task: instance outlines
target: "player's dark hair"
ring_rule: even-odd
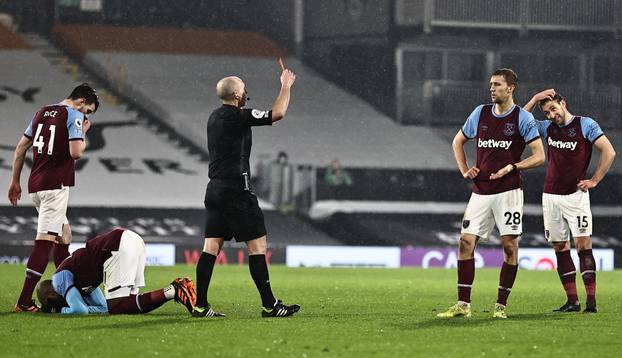
[[[554,93],[556,94],[552,97],[554,98],[547,98],[543,99],[538,102],[540,108],[541,108],[547,103],[551,101],[554,101],[558,103],[561,103],[562,100],[566,102],[567,102],[566,98],[562,95],[558,93]]]
[[[516,92],[516,90],[518,81],[518,77],[516,73],[512,69],[506,68],[500,68],[502,69],[498,69],[493,72],[492,76],[503,76],[508,86],[514,86]]]
[[[83,83],[76,87],[75,87],[67,98],[74,100],[82,98],[85,99],[85,104],[95,104],[95,111],[97,111],[99,104],[99,99],[97,95],[95,90],[87,83]]]

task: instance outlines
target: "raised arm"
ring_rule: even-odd
[[[71,157],[75,160],[79,159],[82,155],[86,148],[86,134],[90,127],[92,122],[85,118],[83,122],[81,131],[82,135],[82,138],[70,138],[69,143],[69,149]]]
[[[604,177],[610,168],[614,160],[616,153],[612,145],[606,136],[602,135],[594,142],[594,146],[600,153],[600,158],[599,163],[594,173],[590,179],[582,180],[576,185],[581,191],[586,191],[597,186],[598,184]]]
[[[526,103],[523,107],[526,111],[531,112],[532,112],[534,108],[541,100],[546,99],[551,99],[555,96],[555,92],[556,93],[554,89],[547,89],[536,94],[531,98],[529,102]]]
[[[290,69],[285,69],[282,73],[280,77],[281,87],[279,94],[274,103],[272,107],[272,122],[280,121],[286,114],[289,105],[291,88],[295,81],[296,76]]]
[[[21,191],[22,193],[20,182],[21,173],[23,168],[25,157],[28,150],[32,144],[32,140],[26,136],[22,136],[16,147],[14,154],[13,164],[12,171],[12,177],[10,185],[8,191],[8,198],[11,204],[15,206],[21,198]]]

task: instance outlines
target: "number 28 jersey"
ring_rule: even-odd
[[[82,126],[85,118],[84,114],[68,106],[58,104],[44,107],[37,112],[23,135],[33,140],[33,164],[28,183],[28,192],[33,193],[45,190],[59,189],[65,186],[74,186],[75,174],[75,162],[69,152],[69,141],[76,140],[84,140]]]

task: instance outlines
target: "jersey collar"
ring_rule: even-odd
[[[495,110],[496,104],[493,103],[493,105],[491,108],[492,115],[497,118],[501,118],[505,117],[509,114],[515,109],[516,105],[515,103],[508,111],[499,115],[495,113]]]

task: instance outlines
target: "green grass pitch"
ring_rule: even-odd
[[[271,281],[276,295],[290,303],[301,303],[302,309],[296,316],[284,319],[264,319],[260,317],[260,301],[246,267],[231,266],[215,268],[209,299],[215,308],[226,313],[226,318],[194,319],[179,305],[169,302],[159,309],[146,315],[115,316],[63,317],[58,315],[13,313],[13,307],[23,280],[24,266],[2,265],[0,269],[0,357],[175,357],[179,356],[232,357],[474,357],[622,357],[622,271],[598,273],[597,282],[599,314],[555,314],[550,311],[564,302],[565,297],[555,272],[520,271],[508,304],[509,320],[495,320],[491,318],[496,296],[498,270],[477,269],[473,292],[473,318],[467,319],[439,320],[434,315],[454,303],[456,296],[456,270],[389,269],[337,269],[271,267]],[[174,267],[146,267],[147,290],[164,287],[176,276],[193,275],[194,267],[181,265]],[[584,289],[578,276],[579,295],[584,300]],[[44,277],[50,277],[52,270],[51,263]]]

